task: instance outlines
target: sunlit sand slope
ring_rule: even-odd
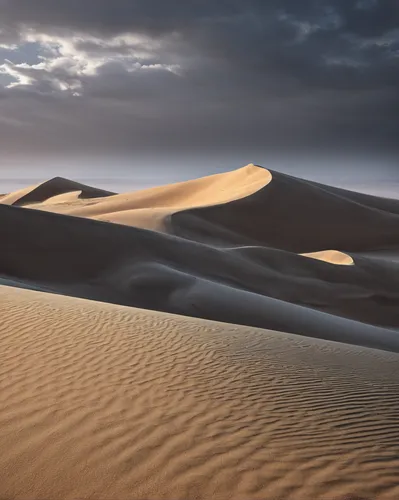
[[[354,261],[352,257],[342,252],[327,250],[328,251],[323,251],[310,253],[306,253],[302,254],[303,256],[326,262],[327,263],[339,265],[354,265]]]
[[[249,165],[240,169],[225,173],[207,176],[202,178],[130,193],[126,193],[105,198],[98,198],[95,202],[76,199],[65,200],[63,204],[59,204],[59,199],[53,199],[42,200],[42,204],[35,204],[32,208],[85,217],[151,229],[166,231],[165,219],[177,211],[202,206],[215,205],[228,202],[248,196],[270,183],[272,178],[269,171],[253,165]]]

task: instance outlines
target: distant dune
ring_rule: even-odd
[[[396,230],[399,218],[399,200],[387,200],[370,197],[296,178],[272,171],[272,180],[268,185],[251,195],[226,204],[195,208],[175,213],[171,219],[171,226],[174,233],[186,238],[220,244],[227,242],[231,244],[244,244],[268,246],[298,253],[310,253],[323,250],[358,251],[390,247],[399,244],[399,234]]]
[[[38,204],[32,208],[85,217],[95,218],[101,220],[157,230],[165,230],[165,219],[175,212],[195,207],[210,206],[226,203],[251,195],[271,182],[271,173],[265,169],[250,165],[234,171],[170,185],[158,187],[132,193],[126,193],[97,200],[95,204],[74,198],[70,198],[69,203],[59,204],[60,199],[46,198],[41,199],[42,207]],[[104,195],[98,194],[98,198]]]
[[[43,183],[14,192],[4,196],[0,201],[2,204],[15,205],[19,206],[34,203],[47,203],[63,201],[68,201],[70,197],[59,198],[60,195],[72,195],[72,198],[95,198],[109,196],[115,193],[95,188],[73,181],[60,177],[56,177]]]
[[[2,364],[0,371],[0,498],[127,500],[135,499],[246,499],[329,500],[360,497],[388,500],[399,499],[399,425],[399,231],[399,201],[370,196],[299,179],[251,164],[235,171],[132,193],[114,194],[59,177],[0,198],[2,241],[0,248],[0,357]]]

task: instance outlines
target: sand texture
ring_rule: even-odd
[[[280,333],[222,324],[6,287],[0,287],[3,316],[0,331],[1,366],[0,465],[2,498],[189,499],[193,498],[242,499],[333,499],[352,493],[394,500],[399,496],[398,416],[399,362],[397,355]]]
[[[268,500],[352,500],[351,495],[373,500],[398,500],[399,487],[399,201],[360,194],[299,179],[251,165],[231,172],[132,193],[114,194],[59,177],[0,198],[1,245],[0,256],[0,500],[203,500],[207,499]]]

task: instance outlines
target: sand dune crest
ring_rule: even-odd
[[[99,189],[60,177],[54,177],[54,178],[39,184],[11,193],[0,200],[2,204],[15,205],[28,205],[28,204],[48,202],[48,200],[64,194],[80,192],[79,197],[86,198],[104,197],[113,194],[112,192]],[[70,200],[67,196],[64,200]],[[75,198],[74,194],[71,198]]]
[[[33,208],[53,211],[60,213],[83,217],[90,217],[100,220],[156,230],[168,231],[164,220],[176,211],[205,206],[227,203],[250,195],[269,184],[272,180],[271,173],[267,170],[251,165],[226,173],[212,175],[198,179],[148,189],[141,191],[116,195],[102,199],[98,199],[96,203],[88,203],[83,200],[72,200],[62,206],[52,200],[48,200],[41,206],[37,205]]]

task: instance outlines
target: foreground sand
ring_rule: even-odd
[[[0,287],[1,320],[0,327],[0,450],[0,499],[93,499],[97,500],[164,499],[246,499],[329,500],[351,494],[384,500],[396,500],[399,496],[398,355],[389,353],[269,331],[223,324],[7,287]]]

